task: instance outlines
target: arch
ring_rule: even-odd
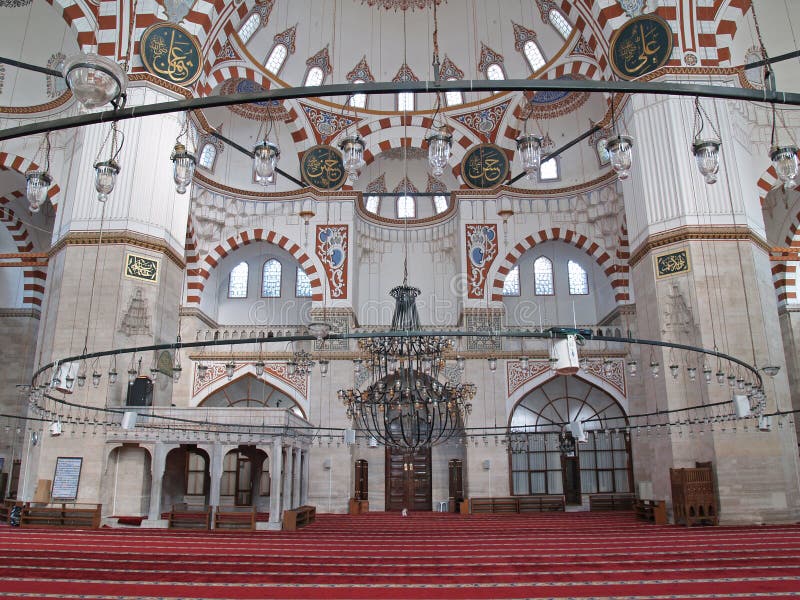
[[[558,228],[550,228],[527,236],[514,245],[512,250],[508,253],[497,269],[491,290],[491,301],[502,301],[502,291],[505,278],[511,269],[525,252],[538,244],[550,241],[561,241],[569,243],[585,252],[594,259],[597,264],[602,267],[612,286],[616,303],[621,304],[627,302],[629,298],[628,289],[629,284],[627,271],[623,271],[602,246],[588,237],[573,230]]]
[[[791,302],[797,302],[797,275],[798,261],[784,260],[773,263],[771,268],[773,283],[777,297],[779,307]],[[763,211],[766,206],[767,195],[780,184],[774,165],[770,165],[764,172],[757,182],[760,205]],[[792,219],[788,228],[787,233],[783,241],[786,247],[800,249],[800,237],[797,232],[800,228],[800,211]],[[800,190],[800,186],[794,189]]]
[[[275,231],[259,228],[244,231],[219,243],[199,264],[194,274],[189,276],[188,287],[193,295],[187,297],[187,303],[200,304],[200,296],[210,276],[212,270],[216,268],[221,260],[237,249],[255,242],[266,242],[277,246],[287,251],[297,260],[308,275],[312,286],[312,301],[322,302],[323,298],[322,281],[320,275],[322,271],[300,245]]]
[[[47,0],[56,10],[60,9],[62,18],[76,35],[76,40],[81,50],[87,52],[92,50],[97,44],[97,40],[95,32],[98,28],[97,18],[94,7],[90,4],[85,4],[76,0]]]
[[[189,406],[195,408],[201,405],[210,396],[231,384],[246,377],[252,377],[263,381],[291,399],[300,412],[302,418],[307,420],[310,406],[308,398],[296,387],[289,382],[274,374],[270,366],[277,364],[266,361],[268,365],[262,376],[258,377],[255,372],[255,366],[251,363],[237,365],[234,376],[230,381],[224,376],[217,379],[205,387],[196,395],[191,398]],[[285,370],[281,368],[279,372],[285,376]],[[308,390],[306,380],[306,395]],[[281,363],[282,368],[286,363]]]
[[[199,81],[197,89],[200,95],[210,95],[213,90],[226,81],[237,79],[246,79],[253,82],[266,90],[270,89],[272,85],[272,81],[263,74],[254,68],[242,62],[238,64],[232,63],[229,59],[222,57],[217,63],[211,67],[208,73],[203,75]]]
[[[5,197],[0,197],[0,220],[5,226],[15,243],[17,252],[24,253],[30,252],[35,248],[26,228],[11,209],[4,205],[11,201]],[[22,302],[23,306],[41,307],[45,290],[47,271],[34,267],[23,269],[23,281],[24,293]],[[14,197],[21,197],[22,193],[16,192]]]

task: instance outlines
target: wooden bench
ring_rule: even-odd
[[[470,513],[475,514],[487,513],[494,514],[513,514],[548,511],[565,511],[565,500],[563,495],[538,495],[536,496],[469,498]]]
[[[20,528],[51,527],[80,528],[96,529],[100,527],[102,504],[63,503],[44,506],[31,506],[31,503],[24,503],[20,517]]]
[[[175,504],[167,515],[168,527],[178,529],[210,529],[211,523],[211,506],[199,505]]]
[[[316,510],[314,506],[301,506],[294,509],[284,511],[283,516],[283,530],[295,530],[305,526],[311,523],[315,520]]]
[[[666,504],[664,500],[656,500],[640,499],[636,498],[634,506],[634,510],[638,519],[647,521],[659,525],[667,524]]]
[[[589,497],[590,511],[626,511],[633,510],[635,497],[632,493],[613,493],[611,494],[591,494]]]
[[[239,507],[227,506],[217,508],[214,514],[214,530],[255,530],[256,526],[256,511],[255,507]]]

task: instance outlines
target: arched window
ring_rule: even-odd
[[[366,107],[367,95],[362,93],[356,93],[351,96],[350,101],[350,106],[362,109]],[[363,84],[365,80],[357,79],[350,83],[357,84]]]
[[[316,66],[309,69],[306,75],[304,86],[317,86],[321,85],[324,79],[324,74],[323,70],[319,67]]]
[[[505,73],[501,65],[497,63],[493,63],[488,65],[486,69],[486,75],[487,79],[492,80],[505,80]]]
[[[552,263],[548,258],[541,256],[534,261],[534,291],[535,295],[554,295],[553,274],[553,268]]]
[[[304,269],[298,266],[296,276],[296,297],[301,298],[311,297],[312,293],[310,279]]]
[[[541,163],[539,173],[539,181],[557,181],[560,177],[560,172],[558,159],[555,157]]]
[[[379,204],[379,197],[375,195],[367,196],[365,208],[369,212],[377,215]]]
[[[199,165],[209,170],[213,169],[217,151],[217,149],[214,145],[210,143],[206,143],[203,147],[200,154],[199,161]]]
[[[502,293],[503,296],[520,296],[519,266],[517,265],[512,268],[507,275],[504,282]]]
[[[462,104],[464,100],[462,92],[458,91],[449,91],[445,93],[445,101],[447,106],[454,106]],[[449,81],[456,81],[458,78],[452,77],[446,80]]]
[[[551,9],[548,14],[550,22],[557,30],[565,40],[572,34],[572,26],[566,19],[558,9]]]
[[[442,195],[435,195],[434,198],[434,206],[436,214],[440,214],[448,209],[448,201],[446,196]]]
[[[596,149],[598,156],[600,166],[604,166],[610,163],[610,155],[608,151],[606,146],[607,142],[607,138],[602,138],[597,141],[596,145]]]
[[[546,63],[543,55],[537,44],[532,40],[528,40],[523,47],[524,54],[531,68],[534,72],[543,67]]]
[[[228,298],[247,298],[248,276],[248,264],[245,262],[240,262],[230,273],[229,279]]]
[[[238,34],[240,39],[243,44],[247,44],[252,35],[256,32],[260,25],[260,15],[257,13],[252,13],[240,28]]]
[[[288,54],[288,49],[284,44],[278,43],[273,48],[265,64],[266,69],[275,75],[277,75],[282,67]]]
[[[411,219],[415,218],[415,205],[414,198],[410,196],[404,195],[397,198],[397,215],[399,219],[411,218]]]
[[[400,92],[397,96],[398,111],[413,111],[415,107],[415,100],[413,92]]]
[[[588,288],[588,277],[586,272],[577,262],[570,260],[568,263],[569,293],[572,295],[585,295],[589,293]]]
[[[269,259],[263,264],[262,283],[262,291],[261,296],[267,298],[276,298],[281,296],[281,277],[282,267],[279,261],[275,259]]]

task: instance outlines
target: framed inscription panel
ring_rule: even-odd
[[[82,457],[58,457],[56,463],[51,495],[53,500],[69,501],[73,501],[77,499],[82,463]]]

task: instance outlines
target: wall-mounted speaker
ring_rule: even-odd
[[[356,434],[355,430],[351,429],[344,429],[344,444],[351,445],[355,444]]]
[[[330,470],[332,467],[332,462],[330,458],[327,458],[323,461],[322,466],[324,470]]]
[[[751,412],[750,406],[750,402],[748,397],[744,395],[734,394],[733,399],[734,407],[738,418],[744,418],[750,416]]]
[[[62,424],[58,421],[53,421],[49,427],[49,431],[51,436],[57,436],[61,435],[62,431]]]
[[[490,470],[491,466],[491,462],[489,459],[485,459],[482,464],[483,470]]]
[[[553,352],[557,360],[554,367],[555,372],[563,375],[574,374],[578,372],[580,367],[577,346],[576,335],[567,335],[566,337],[555,341],[553,345]]]
[[[134,429],[136,424],[137,418],[137,413],[133,411],[126,411],[123,415],[121,423],[121,428],[125,430],[130,430]]]
[[[772,427],[772,416],[764,415],[760,415],[758,423],[759,430],[764,431],[771,431]]]
[[[578,421],[573,421],[568,424],[569,430],[576,442],[584,443],[588,442],[588,438],[586,433],[583,428],[582,423]]]

